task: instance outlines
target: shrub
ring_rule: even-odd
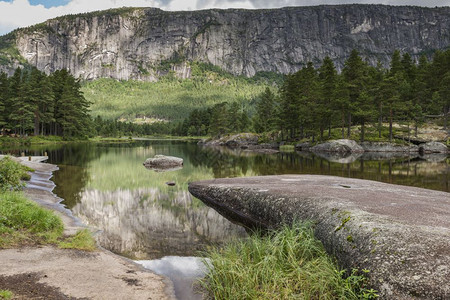
[[[0,162],[0,191],[7,191],[11,190],[13,191],[17,191],[22,189],[24,185],[21,179],[28,180],[31,178],[27,172],[32,170],[29,168],[24,166],[19,163],[14,161],[9,157],[4,157]]]

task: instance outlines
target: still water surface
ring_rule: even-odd
[[[50,163],[58,164],[60,170],[54,173],[53,180],[57,186],[54,191],[71,211],[86,224],[99,230],[99,240],[102,246],[118,254],[137,260],[146,260],[143,264],[154,265],[157,260],[166,257],[183,257],[196,256],[209,245],[222,243],[233,238],[247,236],[242,227],[231,223],[190,195],[187,189],[188,182],[214,178],[282,174],[321,174],[366,179],[445,191],[450,192],[450,161],[448,156],[418,157],[383,157],[379,155],[367,155],[343,158],[335,157],[320,157],[307,153],[296,153],[260,154],[237,150],[203,148],[191,142],[173,141],[138,141],[130,144],[93,144],[87,143],[47,146],[34,146],[30,148],[2,149],[3,153],[42,155],[47,151]],[[184,166],[180,171],[158,172],[144,168],[143,161],[157,154],[176,156],[184,159]],[[176,182],[175,186],[165,185],[170,181]]]

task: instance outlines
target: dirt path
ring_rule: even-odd
[[[14,249],[6,249],[0,250],[0,289],[6,289],[12,291],[15,295],[14,299],[174,299],[171,281],[152,273],[131,261],[103,249],[93,252],[60,249],[50,246]],[[49,180],[53,171],[57,170],[56,166],[39,162],[38,158],[32,158],[38,161],[23,161],[23,163],[35,169],[30,182],[25,192],[28,197],[46,207],[54,210],[62,218],[66,228],[65,234],[72,234],[84,227],[59,203],[61,199],[55,196],[51,191],[55,185]]]

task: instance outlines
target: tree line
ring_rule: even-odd
[[[27,69],[17,68],[10,78],[4,73],[0,73],[0,123],[2,134],[29,135],[55,135],[69,137],[84,136],[88,134],[91,127],[91,120],[88,113],[89,102],[84,97],[81,91],[80,82],[76,79],[66,70],[59,70],[47,75],[35,68]]]
[[[342,138],[350,137],[353,125],[360,126],[360,140],[364,141],[366,128],[368,124],[377,128],[380,137],[384,122],[389,122],[389,140],[393,138],[393,122],[399,122],[417,128],[428,117],[440,117],[446,129],[450,105],[450,50],[443,52],[437,51],[430,62],[423,54],[416,64],[408,53],[401,54],[398,50],[393,53],[389,68],[384,68],[379,64],[373,67],[364,61],[357,51],[353,50],[345,63],[342,72],[338,72],[332,60],[328,56],[323,60],[321,65],[317,70],[311,62],[294,74],[287,75],[284,82],[278,90],[268,87],[255,104],[253,116],[247,117],[251,122],[241,122],[245,117],[234,114],[236,110],[230,107],[238,104],[222,104],[210,109],[193,111],[183,123],[179,132],[183,135],[215,135],[247,129],[251,123],[251,129],[258,133],[274,131],[281,132],[281,139],[309,138],[322,140],[326,137],[330,137],[332,128],[340,128]],[[247,113],[240,110],[241,115]]]

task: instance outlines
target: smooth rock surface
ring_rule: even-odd
[[[315,234],[324,244],[328,252],[335,255],[342,266],[348,269],[357,268],[370,270],[369,277],[371,285],[379,291],[382,299],[449,299],[450,293],[450,207],[450,197],[448,193],[412,187],[394,185],[371,181],[327,176],[301,175],[283,175],[242,178],[220,179],[191,183],[188,188],[192,194],[234,221],[249,226],[277,227],[284,223],[291,223],[295,220],[315,222]]]
[[[360,153],[364,152],[364,149],[353,140],[344,139],[340,139],[338,140],[331,140],[321,144],[319,144],[315,146],[310,148],[310,151],[315,152],[324,152],[347,153]]]

